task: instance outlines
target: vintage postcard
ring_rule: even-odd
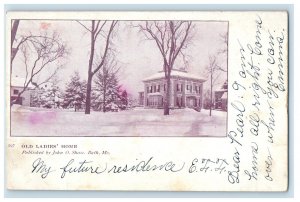
[[[18,190],[104,190],[195,191],[287,191],[288,185],[288,13],[284,11],[211,12],[7,12],[6,19],[6,174],[7,189]]]

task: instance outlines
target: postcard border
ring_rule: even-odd
[[[172,6],[152,5],[149,7],[146,5],[118,5],[88,5],[83,6],[82,5],[70,5],[11,5],[5,5],[5,11],[32,10],[37,10],[41,11],[46,10],[65,9],[66,11],[70,10],[95,9],[110,10],[118,8],[118,10],[123,11],[135,9],[136,11],[149,10],[191,10],[208,11],[218,9],[230,11],[239,10],[239,11],[248,10],[287,10],[289,13],[289,40],[288,42],[289,46],[288,50],[289,54],[289,73],[289,91],[288,98],[289,107],[288,112],[289,116],[288,123],[288,132],[289,136],[288,141],[288,154],[289,152],[288,165],[289,174],[288,181],[288,192],[253,192],[249,193],[233,192],[133,192],[122,192],[108,191],[104,192],[94,191],[82,191],[78,192],[62,191],[11,191],[4,188],[4,193],[5,197],[13,198],[18,197],[96,197],[169,197],[215,197],[219,198],[238,197],[270,197],[289,198],[294,196],[294,169],[293,171],[294,163],[294,113],[294,81],[292,76],[294,72],[294,44],[293,46],[294,38],[294,5],[290,4],[283,4],[277,5],[273,4],[263,5],[249,5],[245,4],[233,5],[192,5],[178,6],[174,5]],[[6,139],[5,137],[4,145],[6,145]],[[5,117],[7,112],[5,108]],[[6,27],[5,22],[3,27]],[[3,64],[6,64],[5,59]]]

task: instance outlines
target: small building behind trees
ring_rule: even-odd
[[[227,103],[228,89],[228,85],[227,80],[226,80],[223,85],[222,85],[220,89],[214,91],[214,108],[217,109],[221,109],[225,111],[227,111]]]
[[[28,86],[24,92],[18,98],[19,93],[20,93],[23,91],[24,87],[25,79],[17,76],[12,78],[11,79],[11,86],[10,95],[11,103],[13,100],[15,105],[16,104],[26,106],[30,106],[31,100],[31,95],[34,89],[34,86],[30,84]]]

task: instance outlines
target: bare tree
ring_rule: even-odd
[[[219,49],[218,54],[219,57],[222,57],[222,55],[225,55],[227,59],[228,47],[228,32],[227,32],[223,34],[220,34],[220,39],[222,43],[223,47]],[[218,70],[225,72],[227,72],[227,67],[226,69],[222,67],[219,65],[217,66]]]
[[[165,74],[166,86],[167,88],[166,99],[164,99],[164,115],[169,115],[170,97],[171,73],[178,55],[185,49],[186,49],[191,39],[191,34],[190,34],[192,27],[192,21],[146,21],[138,25],[140,31],[143,32],[147,40],[153,40],[157,46],[160,52],[163,59],[163,69]]]
[[[12,20],[12,25],[13,23],[11,31],[11,44],[13,44],[13,43],[15,39],[15,38],[18,28],[20,20],[16,19],[17,20]]]
[[[25,73],[25,77],[23,85],[23,89],[19,92],[16,99],[11,100],[11,105],[15,104],[15,101],[19,100],[22,94],[28,89],[29,85],[33,85],[37,88],[42,84],[50,80],[57,72],[57,71],[62,65],[60,62],[67,54],[66,46],[61,40],[59,35],[55,32],[50,36],[47,35],[47,31],[39,37],[27,37],[27,39],[19,45],[18,49],[20,48],[22,54],[20,58],[24,64]],[[53,69],[52,73],[44,78],[40,81],[36,78],[46,69]]]
[[[212,108],[214,104],[213,100],[213,90],[214,86],[220,84],[218,79],[221,75],[222,74],[227,73],[227,66],[228,65],[223,63],[227,62],[228,61],[223,59],[225,55],[226,59],[227,59],[228,47],[228,32],[218,35],[220,36],[220,40],[221,42],[219,50],[214,54],[209,56],[209,63],[207,67],[206,68],[206,74],[208,75],[210,82],[210,91],[209,89],[210,95],[209,103],[210,113],[210,117],[212,112]],[[225,66],[226,68],[223,67]]]
[[[85,114],[90,114],[91,103],[91,99],[92,81],[93,77],[100,69],[104,64],[105,60],[110,49],[111,40],[113,33],[115,27],[117,23],[117,21],[111,21],[111,22],[107,29],[106,28],[109,21],[92,20],[91,22],[91,26],[88,26],[83,23],[79,21],[77,21],[82,27],[90,33],[90,53],[88,67],[88,75],[87,86],[86,99]],[[95,65],[94,59],[96,46],[99,46],[99,49],[103,49],[100,62],[96,64]],[[104,43],[102,47],[96,43],[99,36],[99,35],[103,37],[105,42]]]
[[[17,32],[20,20],[12,20],[11,36],[11,65],[12,63],[12,62],[16,54],[16,49],[13,48],[13,46]]]
[[[210,111],[209,115],[211,116],[212,112],[213,100],[213,88],[220,74],[218,75],[216,75],[219,69],[219,66],[217,64],[217,60],[216,56],[209,56],[209,63],[207,67],[206,68],[207,73],[210,78],[210,101],[209,105]]]
[[[12,72],[13,62],[16,56],[20,49],[25,47],[21,47],[28,41],[40,41],[46,38],[47,39],[49,40],[54,39],[48,36],[44,33],[41,33],[37,35],[35,35],[31,33],[25,34],[27,35],[22,35],[17,37],[18,27],[19,29],[20,20],[19,19],[13,20],[12,19],[11,36],[11,56],[10,60],[11,74]]]

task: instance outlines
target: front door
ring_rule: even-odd
[[[187,100],[187,107],[191,108],[195,107],[196,103],[196,101],[194,97],[188,97]]]

